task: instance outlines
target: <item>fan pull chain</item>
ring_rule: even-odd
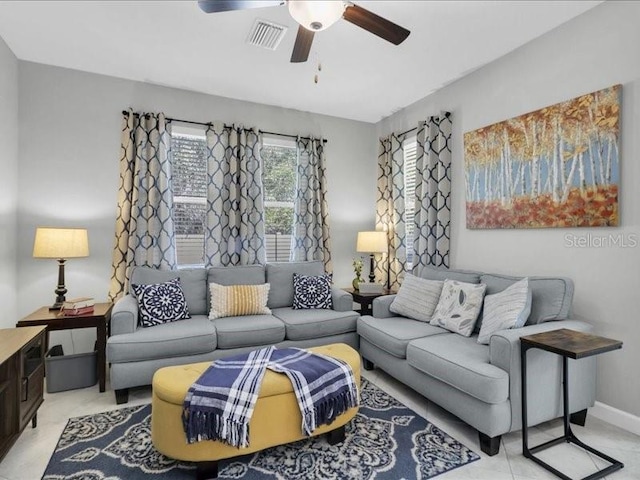
[[[314,77],[314,82],[316,85],[319,81],[319,76],[317,72]],[[317,69],[318,72],[321,72],[322,68],[322,66],[320,62],[318,62]]]

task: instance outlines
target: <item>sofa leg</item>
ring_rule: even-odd
[[[570,422],[575,425],[584,426],[586,422],[587,412],[588,409],[583,409],[583,410],[570,414]]]
[[[490,456],[493,456],[499,453],[500,444],[501,440],[501,436],[491,437],[479,431],[479,437],[480,445],[482,452]]]
[[[119,406],[119,404],[123,404],[128,402],[129,391],[128,387],[123,389],[116,389],[115,392],[116,402]]]
[[[196,462],[196,480],[205,480],[214,479],[218,477],[218,461],[207,461],[203,462]]]
[[[362,360],[362,366],[364,369],[365,370],[370,371],[374,369],[375,367],[374,363],[367,359],[363,357]]]
[[[339,443],[342,443],[345,439],[345,427],[344,425],[327,433],[328,439],[328,443],[331,445],[335,445]]]

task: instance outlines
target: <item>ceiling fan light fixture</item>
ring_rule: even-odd
[[[288,8],[291,15],[298,23],[307,29],[314,32],[323,30],[329,27],[342,17],[346,7],[345,1],[332,0],[328,1],[308,0],[288,0]]]

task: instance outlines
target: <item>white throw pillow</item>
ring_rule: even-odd
[[[485,296],[483,319],[477,342],[488,345],[491,335],[500,330],[523,327],[529,316],[531,310],[532,294],[529,284],[528,278],[524,278],[498,293]]]
[[[429,322],[437,305],[443,286],[444,281],[429,280],[418,277],[411,274],[407,273],[395,298],[389,308],[391,312],[424,322]]]
[[[210,283],[211,305],[209,319],[214,320],[218,318],[226,317],[250,315],[266,315],[271,314],[271,310],[267,306],[270,284],[246,285],[238,285],[226,286],[214,283]]]
[[[430,324],[444,328],[451,331],[469,337],[472,332],[483,304],[483,298],[486,288],[486,284],[474,284],[446,279],[444,283],[441,295],[432,318]]]

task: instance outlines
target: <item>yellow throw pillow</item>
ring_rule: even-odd
[[[252,285],[241,285],[225,286],[214,283],[210,283],[211,303],[211,307],[209,317],[211,320],[224,317],[251,315],[271,314],[271,310],[267,306],[270,284]]]

